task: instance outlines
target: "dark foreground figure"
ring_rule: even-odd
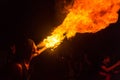
[[[29,78],[29,65],[30,61],[35,54],[37,53],[37,49],[35,44],[33,40],[25,38],[21,38],[21,39],[15,42],[15,47],[13,51],[15,53],[10,55],[14,56],[12,57],[11,58],[5,66],[4,66],[0,72],[0,80],[28,80]]]

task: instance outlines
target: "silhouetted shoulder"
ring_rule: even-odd
[[[4,80],[22,80],[22,69],[20,65],[18,64],[11,64],[13,63],[6,65],[3,69],[1,73],[2,73],[2,75],[1,79]]]

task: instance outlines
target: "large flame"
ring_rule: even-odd
[[[64,20],[62,24],[57,27],[56,28],[52,33],[52,34],[45,39],[43,41],[43,45],[44,43],[47,48],[53,47],[54,48],[58,46],[64,39],[65,37],[70,38],[74,36],[75,36],[76,33],[94,33],[100,31],[101,29],[105,29],[107,27],[112,23],[113,23],[117,22],[118,18],[118,12],[120,9],[120,0],[74,0],[74,3],[71,9],[69,9],[69,12]]]

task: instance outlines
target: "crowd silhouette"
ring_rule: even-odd
[[[0,72],[0,79],[3,80],[50,80],[48,79],[57,80],[99,80],[119,80],[120,78],[120,57],[115,54],[103,54],[95,56],[91,53],[90,55],[83,47],[83,49],[79,49],[79,45],[78,47],[75,47],[75,44],[70,41],[66,40],[56,49],[53,51],[52,52],[49,48],[42,52],[40,52],[41,48],[40,47],[40,51],[37,47],[35,43],[32,39],[26,38],[25,37],[21,39],[17,39],[14,43],[13,41],[9,46],[7,55],[6,59],[7,59],[5,64],[1,67]]]

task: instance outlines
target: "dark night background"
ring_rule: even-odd
[[[42,40],[48,35],[49,35],[52,30],[61,23],[65,16],[65,14],[63,13],[57,12],[56,3],[58,1],[52,0],[1,0],[0,3],[0,46],[1,54],[0,52],[1,58],[0,56],[1,60],[3,58],[2,56],[3,56],[2,52],[6,51],[11,41],[15,39],[13,38],[17,38],[21,35],[24,35],[30,38],[31,38],[37,43]],[[118,59],[120,58],[120,16],[117,23],[111,25],[105,29],[98,32],[94,34],[87,34],[89,33],[82,34],[78,34],[73,38],[69,40],[64,40],[64,42],[57,48],[55,52],[58,53],[65,53],[64,50],[67,53],[62,55],[69,55],[70,52],[73,53],[77,53],[74,55],[79,55],[79,53],[85,53],[93,57],[91,58],[94,60],[98,59],[98,56],[101,55],[105,54],[117,55]],[[4,62],[0,61],[2,63]],[[71,50],[73,51],[69,51],[70,50]],[[120,11],[119,14],[120,15]]]

